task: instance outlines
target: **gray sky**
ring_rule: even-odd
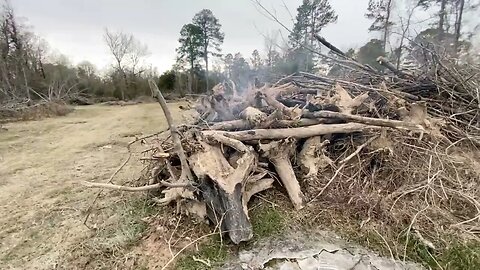
[[[151,54],[148,60],[162,72],[170,68],[175,60],[175,50],[181,27],[190,22],[195,13],[204,8],[211,9],[219,20],[225,33],[225,41],[222,47],[224,53],[240,52],[248,58],[254,49],[264,50],[264,39],[261,34],[282,28],[261,14],[250,0],[135,0],[11,0],[18,16],[26,18],[36,34],[44,38],[51,47],[68,56],[74,64],[86,59],[101,69],[108,67],[112,60],[103,41],[103,32],[106,27],[114,31],[122,31],[134,34],[137,39],[148,45]],[[341,48],[355,47],[368,41],[372,36],[367,30],[370,23],[364,16],[367,6],[368,0],[330,0],[339,17],[338,22],[327,27],[323,33],[326,38]],[[301,0],[262,0],[263,4],[268,8],[275,11],[279,18],[289,26],[292,24],[290,15],[283,6],[284,2],[294,17]]]

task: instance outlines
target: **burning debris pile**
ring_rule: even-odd
[[[148,186],[130,187],[88,183],[90,186],[132,191],[160,189],[161,195],[154,200],[163,206],[176,202],[177,210],[203,215],[211,221],[235,243],[250,240],[253,235],[247,204],[255,194],[274,187],[288,194],[294,209],[299,210],[306,207],[323,207],[315,202],[323,201],[353,213],[359,218],[378,219],[408,229],[408,233],[454,230],[461,232],[479,233],[478,220],[480,212],[478,172],[460,152],[466,146],[471,148],[480,145],[479,86],[471,76],[438,61],[424,73],[415,75],[400,71],[383,58],[378,61],[390,71],[381,72],[340,55],[335,61],[348,71],[343,79],[300,72],[283,78],[275,83],[250,88],[240,93],[234,87],[230,89],[221,84],[214,87],[211,94],[199,99],[195,106],[198,116],[195,124],[175,126],[162,94],[152,80],[149,84],[155,93],[168,121],[170,135],[165,138],[150,138],[147,162],[150,173]]]

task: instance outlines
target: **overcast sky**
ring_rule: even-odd
[[[137,39],[147,44],[151,53],[148,60],[162,72],[170,68],[175,60],[175,50],[181,27],[190,22],[195,13],[204,8],[211,9],[222,25],[225,36],[225,41],[222,47],[225,54],[239,52],[249,57],[254,49],[263,50],[264,42],[262,34],[281,29],[281,27],[261,14],[251,0],[116,0],[10,0],[18,16],[25,18],[36,34],[44,38],[51,47],[68,56],[74,64],[86,59],[101,69],[108,67],[112,60],[102,38],[105,27],[115,31],[122,31],[134,34]],[[363,44],[372,37],[367,30],[370,23],[363,17],[369,0],[330,0],[339,17],[338,22],[329,26],[323,31],[323,35],[332,42],[343,49]],[[290,17],[284,6],[284,2],[294,17],[301,0],[261,0],[267,8],[275,11],[279,18],[289,26],[293,25]]]

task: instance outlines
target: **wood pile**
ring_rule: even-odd
[[[152,80],[150,85],[160,103],[169,125],[169,135],[166,139],[156,138],[149,141],[148,155],[143,160],[147,162],[151,173],[148,186],[129,187],[89,183],[90,186],[131,191],[160,189],[162,195],[153,199],[161,205],[176,203],[178,212],[186,211],[206,217],[235,243],[250,240],[253,236],[247,204],[255,194],[274,187],[287,193],[294,209],[298,210],[327,193],[338,175],[349,175],[343,171],[348,167],[354,177],[365,170],[379,154],[386,152],[400,169],[406,161],[392,157],[393,148],[381,142],[408,140],[408,148],[432,163],[432,155],[418,150],[422,142],[426,145],[454,145],[461,141],[478,146],[480,137],[478,85],[456,70],[438,67],[435,76],[427,73],[414,75],[399,71],[384,58],[377,60],[390,71],[381,72],[346,58],[338,58],[337,62],[349,70],[348,76],[337,78],[300,72],[283,78],[276,82],[239,91],[235,87],[228,89],[222,84],[215,86],[210,94],[199,99],[195,107],[198,114],[196,122],[192,124],[175,125],[162,94]],[[323,182],[315,197],[307,189],[318,184],[317,179],[332,167],[334,174],[327,183]],[[399,190],[406,190],[410,184],[418,190],[418,186],[423,180],[416,182],[406,178],[404,184],[396,184]],[[400,195],[392,191],[386,195],[409,198],[411,192]],[[468,202],[479,210],[475,196]],[[394,170],[389,170],[384,179],[392,178]],[[343,147],[346,141],[352,142],[353,147]],[[446,197],[450,191],[442,186]],[[428,188],[434,189],[429,178]],[[370,173],[373,179],[375,172]]]

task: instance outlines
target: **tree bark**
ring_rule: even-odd
[[[190,72],[189,70],[188,87],[188,93],[191,94],[193,93],[193,88],[192,90],[193,84],[194,70],[193,61],[191,64]]]
[[[438,37],[439,41],[443,41],[444,37],[444,28],[446,13],[446,8],[447,0],[441,0],[441,5],[439,15],[439,20],[438,27],[439,33]]]
[[[462,24],[464,7],[465,3],[465,0],[459,0],[459,6],[458,15],[456,19],[455,28],[455,53],[458,53],[460,36],[461,36],[461,28]]]
[[[269,129],[259,129],[240,131],[233,132],[219,131],[203,131],[203,135],[216,134],[221,134],[240,141],[247,141],[267,139],[275,140],[289,138],[295,138],[299,139],[322,135],[337,133],[343,134],[363,131],[368,130],[380,129],[381,127],[355,123],[349,123],[345,124],[322,124],[305,127],[293,128]]]
[[[206,73],[206,92],[208,92],[210,90],[209,85],[209,75],[208,58],[208,46],[207,44],[204,52],[205,56],[204,59],[205,57]]]
[[[392,4],[392,0],[388,0],[387,7],[387,12],[385,20],[384,32],[383,41],[383,51],[386,52],[386,47],[388,39],[389,29],[390,20]]]

